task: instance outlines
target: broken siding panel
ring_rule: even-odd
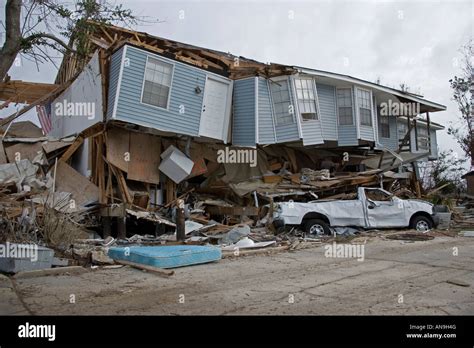
[[[332,86],[326,85],[318,83],[316,85],[317,89],[317,93],[319,101],[320,115],[321,119],[322,135],[324,140],[337,140],[337,116],[336,111],[335,88]]]
[[[116,119],[161,130],[197,136],[199,131],[201,113],[206,77],[206,72],[198,69],[127,45],[126,56],[129,60],[129,66],[124,66],[123,70],[116,114]],[[155,59],[174,65],[168,110],[167,109],[141,103],[142,89],[147,56],[151,56]],[[196,86],[200,88],[201,93],[195,93]],[[180,107],[185,112],[180,114]]]
[[[107,114],[106,116],[108,120],[113,117],[116,95],[120,73],[122,56],[123,54],[124,48],[122,47],[112,55],[109,67],[109,88],[108,95]]]
[[[233,106],[232,144],[238,146],[255,146],[256,142],[255,105],[255,78],[248,78],[234,81]]]
[[[275,143],[276,139],[274,124],[273,114],[269,89],[268,83],[266,79],[258,77],[258,132],[259,130],[258,142],[261,144],[270,144]]]

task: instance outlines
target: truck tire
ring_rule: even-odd
[[[325,235],[330,235],[331,233],[329,226],[326,222],[320,219],[311,219],[306,222],[304,228],[305,226],[305,231],[308,236],[313,236],[313,237]]]
[[[423,232],[429,230],[433,228],[433,223],[431,219],[427,217],[420,215],[419,216],[415,216],[412,220],[410,226],[410,228],[417,230],[419,232]]]

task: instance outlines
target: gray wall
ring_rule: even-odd
[[[238,146],[255,146],[256,142],[255,105],[255,78],[248,78],[246,79],[238,80],[234,81],[233,102],[232,142],[232,144]]]
[[[335,87],[323,84],[316,83],[321,117],[322,135],[323,139],[327,141],[337,141],[337,119],[336,108],[335,91]]]
[[[258,141],[259,144],[271,144],[276,142],[276,138],[274,124],[273,111],[273,107],[271,101],[269,88],[267,80],[263,78],[259,77],[258,80]]]

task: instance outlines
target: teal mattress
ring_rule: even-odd
[[[129,261],[141,264],[167,269],[211,262],[220,260],[222,256],[221,249],[219,248],[208,246],[184,245],[176,245],[172,246],[142,246],[116,247],[110,248],[108,252],[109,257],[115,260],[120,260]]]

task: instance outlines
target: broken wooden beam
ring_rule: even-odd
[[[170,276],[174,274],[174,271],[160,268],[152,266],[146,265],[141,264],[129,261],[121,260],[114,260],[116,263],[132,267],[138,269],[147,271],[155,273],[161,275],[166,276]]]

